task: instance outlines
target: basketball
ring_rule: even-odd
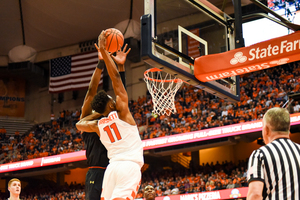
[[[123,46],[124,42],[124,38],[122,33],[117,29],[113,28],[108,28],[110,29],[106,29],[106,49],[107,51],[112,53],[118,51]]]

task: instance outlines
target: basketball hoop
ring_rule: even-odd
[[[175,95],[178,90],[181,86],[183,82],[182,80],[177,78],[172,78],[171,74],[165,73],[161,70],[156,68],[152,68],[147,70],[146,70],[144,74],[144,81],[146,82],[147,86],[148,89],[152,97],[153,103],[153,109],[152,113],[159,115],[163,115],[165,114],[169,116],[172,113],[176,113],[175,102],[174,104],[175,99]]]

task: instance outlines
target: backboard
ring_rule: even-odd
[[[196,87],[204,90],[228,101],[234,102],[239,101],[239,77],[233,77],[226,79],[221,79],[216,81],[204,82],[199,81],[194,75],[194,59],[200,56],[224,52],[234,48],[234,31],[231,25],[230,17],[216,7],[205,0],[144,0],[145,14],[141,19],[141,55],[143,60],[152,67],[158,68],[174,76],[183,80]]]

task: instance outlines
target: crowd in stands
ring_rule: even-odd
[[[148,172],[146,170],[143,174],[142,183],[136,198],[142,198],[143,194],[143,189],[148,185],[152,185],[156,190],[157,196],[166,196],[170,195],[191,193],[211,191],[218,190],[235,188],[244,187],[248,186],[246,178],[247,176],[247,161],[239,161],[237,165],[232,162],[225,162],[213,164],[204,163],[196,169],[190,170],[184,170],[172,169],[160,171],[152,170]]]
[[[246,74],[240,76],[240,88],[241,101],[237,103],[229,103],[202,90],[193,87],[186,84],[177,92],[175,102],[177,113],[170,116],[157,116],[152,114],[152,103],[150,95],[140,98],[136,101],[129,101],[130,109],[138,126],[146,126],[145,130],[140,132],[141,139],[146,139],[216,127],[261,119],[266,110],[272,107],[281,107],[288,99],[288,94],[292,92],[296,93],[300,91],[300,67],[298,62],[287,64],[280,68],[276,67],[257,72]],[[37,125],[35,129],[28,134],[20,134],[17,130],[14,136],[8,136],[4,126],[0,131],[0,164],[41,157],[82,150],[84,147],[80,132],[76,129],[75,125],[79,118],[80,113],[79,109],[73,112],[66,110],[61,111],[59,117],[51,116],[51,123]],[[300,105],[298,101],[294,101],[291,106],[291,113],[296,113],[300,111]]]
[[[152,102],[145,97],[140,98],[136,101],[131,102],[131,110],[136,121],[140,125],[148,124],[147,129],[140,133],[142,139],[146,139],[187,132],[217,127],[227,125],[262,119],[263,115],[269,108],[276,107],[282,107],[288,99],[288,94],[300,92],[300,68],[299,63],[295,63],[287,64],[280,68],[278,67],[252,73],[245,74],[240,76],[240,101],[236,103],[225,102],[224,100],[216,97],[204,91],[188,85],[183,85],[181,89],[177,92],[175,99],[175,104],[177,113],[170,116],[158,116],[151,114],[152,106]],[[295,113],[300,112],[300,106],[299,101],[292,102],[290,112]]]
[[[247,171],[247,161],[240,161],[236,164],[226,161],[221,163],[217,162],[214,164],[204,163],[196,168],[192,168],[188,169],[181,167],[168,168],[159,170],[155,169],[150,169],[145,171],[142,176],[142,182],[135,198],[142,198],[144,189],[147,185],[151,185],[155,188],[157,196],[163,196],[210,191],[235,188],[244,187],[248,186],[246,181]],[[84,185],[75,183],[67,184],[63,186],[58,186],[54,183],[50,184],[49,181],[44,181],[39,184],[29,184],[21,191],[21,199],[26,200],[81,200],[85,199]],[[0,194],[0,200],[4,200],[8,194]]]
[[[60,120],[55,120],[50,124],[44,124],[36,125],[35,129],[28,134],[24,134],[20,136],[17,131],[14,136],[6,136],[5,129],[1,129],[3,133],[0,135],[2,142],[0,143],[1,151],[2,152],[0,156],[1,159],[0,164],[19,161],[24,160],[37,158],[54,155],[79,151],[84,149],[84,144],[82,140],[80,132],[74,126],[64,127],[61,128],[60,124]]]

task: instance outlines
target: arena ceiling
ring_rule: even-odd
[[[7,56],[9,51],[15,47],[24,44],[35,49],[38,53],[68,46],[95,39],[103,29],[113,27],[120,22],[129,19],[132,13],[132,19],[139,22],[144,12],[144,0],[49,0],[0,0],[0,25],[1,29],[0,34],[0,65],[2,67],[5,59],[7,64]],[[220,8],[225,1],[226,9],[231,13],[233,12],[231,0],[211,0],[209,1]],[[248,4],[250,0],[242,0],[243,5]]]
[[[1,29],[0,34],[0,56],[5,56],[13,48],[19,45],[25,44],[33,48],[39,52],[75,44],[77,43],[95,39],[103,29],[110,28],[130,17],[131,5],[131,0],[46,0],[0,0],[0,25]],[[133,0],[132,14],[132,18],[138,22],[144,11],[143,0]],[[22,16],[20,13],[19,1],[21,2],[22,12]],[[24,38],[22,31],[22,20],[23,22]]]

